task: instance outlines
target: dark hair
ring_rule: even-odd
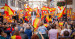
[[[16,24],[14,24],[10,25],[14,28],[16,27]]]
[[[33,34],[31,37],[31,39],[39,39],[38,35],[37,34]]]
[[[15,35],[20,35],[20,32],[19,31],[15,31],[14,34]]]
[[[56,24],[52,24],[51,27],[52,29],[56,29]]]
[[[2,32],[2,29],[0,29],[0,36]]]
[[[69,36],[69,32],[68,31],[64,31],[64,36]]]
[[[41,22],[40,25],[41,26],[44,24]]]
[[[6,25],[6,23],[3,24]]]

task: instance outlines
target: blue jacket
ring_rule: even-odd
[[[5,39],[10,39],[10,32],[12,31],[12,27],[11,26],[11,30],[6,30],[3,32],[7,33],[7,38]]]
[[[31,39],[32,33],[31,29],[26,29],[24,33],[27,34],[28,38],[29,39]]]

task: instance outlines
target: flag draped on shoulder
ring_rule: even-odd
[[[12,38],[10,39],[21,39],[21,36],[15,35],[14,35],[10,37]]]

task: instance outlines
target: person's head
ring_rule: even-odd
[[[75,24],[73,27],[75,31]]]
[[[2,24],[0,22],[0,27],[2,27]]]
[[[31,39],[39,39],[38,35],[37,34],[33,34],[31,37]]]
[[[14,24],[10,25],[14,28],[16,27],[16,24]]]
[[[14,34],[15,35],[20,35],[20,32],[19,31],[15,31]]]
[[[50,25],[52,22],[53,21],[49,21]]]
[[[67,24],[67,22],[64,23]]]
[[[20,25],[20,23],[17,24]]]
[[[73,24],[73,21],[71,21],[71,24]]]
[[[7,37],[7,34],[6,33],[2,33],[1,36],[6,37]]]
[[[18,31],[18,27],[15,27],[15,31]]]
[[[27,25],[26,29],[30,29],[30,27],[31,26]]]
[[[1,35],[3,31],[2,30],[1,28],[0,30],[0,35]]]
[[[43,26],[43,23],[41,21],[40,26]]]
[[[24,32],[24,31],[21,27],[20,32]]]
[[[6,24],[6,27],[10,27],[10,24]]]
[[[4,24],[2,24],[2,27],[4,27]]]
[[[27,26],[27,23],[24,23],[24,26]]]
[[[52,24],[51,27],[52,29],[56,29],[56,24]]]
[[[69,36],[69,32],[68,31],[64,31],[64,36]]]
[[[20,24],[21,27],[24,25]]]

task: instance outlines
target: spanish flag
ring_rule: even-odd
[[[5,6],[0,9],[4,9],[4,11],[7,16],[9,15],[13,15],[14,14],[14,10],[12,10],[6,3]]]
[[[43,12],[42,10],[41,18],[43,21],[44,16]]]
[[[28,21],[29,21],[28,18],[28,14],[27,13],[29,12],[26,12],[25,15],[25,20]]]
[[[39,10],[38,8],[37,10],[37,11],[36,15],[37,13],[36,17],[40,17]]]
[[[4,9],[4,7],[0,7],[0,9]]]
[[[45,27],[48,27],[48,24],[44,24]]]
[[[44,6],[40,9],[45,10],[46,10],[46,7]]]
[[[61,13],[58,15],[58,19],[60,19],[62,17],[63,13]]]
[[[63,26],[63,22],[59,22],[59,26]]]
[[[35,18],[33,21],[33,26],[36,30],[37,29],[41,20],[39,18]]]
[[[46,16],[46,21],[49,22],[49,16]]]
[[[14,35],[10,37],[12,38],[10,39],[21,39],[21,36],[15,35]]]

